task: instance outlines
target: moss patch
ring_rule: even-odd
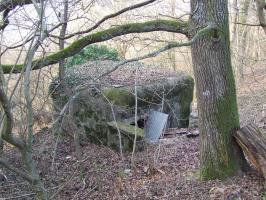
[[[135,99],[134,94],[133,94],[127,89],[109,88],[111,89],[105,89],[103,92],[104,95],[113,103],[119,106],[125,106],[130,107],[134,105],[135,101]]]
[[[130,134],[134,136],[135,134],[135,126],[121,122],[117,122],[113,121],[112,122],[108,122],[108,125],[114,128],[115,130],[116,128],[116,122],[118,127],[122,132],[128,133],[126,134]],[[144,137],[144,130],[140,128],[136,127],[136,132],[137,136]]]
[[[200,172],[200,176],[201,180],[212,180],[217,179],[224,180],[228,177],[235,174],[235,173],[237,169],[236,164],[232,159],[231,161],[226,163],[226,165],[224,162],[216,163],[211,162],[208,164],[204,163],[206,164],[201,168]]]

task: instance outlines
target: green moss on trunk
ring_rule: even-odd
[[[234,175],[238,168],[238,164],[236,156],[233,148],[231,147],[234,145],[232,136],[235,131],[239,128],[239,122],[237,109],[237,105],[235,100],[233,96],[228,96],[228,98],[222,97],[224,98],[219,98],[216,102],[217,109],[216,118],[218,119],[216,122],[217,131],[219,132],[218,138],[212,145],[216,145],[217,155],[212,159],[210,159],[202,165],[201,172],[201,178],[204,180],[217,179],[224,179],[229,176]]]

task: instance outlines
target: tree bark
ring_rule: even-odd
[[[245,154],[254,167],[260,172],[262,173],[266,181],[266,138],[265,136],[259,129],[255,124],[248,124],[248,125],[242,128],[234,134],[234,138],[235,137],[238,144],[242,149]]]
[[[231,62],[230,49],[230,44],[227,0],[191,0],[191,32],[190,37],[192,37],[201,29],[210,24],[214,24],[217,28],[215,31],[198,39],[192,46],[192,58],[197,92],[197,96],[200,124],[200,132],[201,142],[200,147],[201,175],[202,179],[207,179],[224,178],[233,174],[239,169],[239,165],[243,160],[243,156],[239,148],[235,143],[232,136],[235,131],[239,128],[239,120],[236,96],[235,84]]]

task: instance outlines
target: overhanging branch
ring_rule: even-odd
[[[175,20],[155,20],[141,23],[132,23],[119,26],[111,28],[105,30],[90,34],[74,42],[64,49],[45,57],[42,59],[38,59],[33,61],[33,65],[32,69],[34,70],[42,68],[42,67],[58,63],[61,60],[72,56],[77,53],[85,47],[92,44],[109,40],[116,37],[133,33],[142,33],[156,31],[164,31],[177,33],[181,33],[187,35],[188,23],[186,22]],[[3,69],[4,73],[19,73],[24,70],[24,66],[21,64],[19,65],[0,65]]]
[[[216,29],[216,26],[212,25],[210,25],[202,29],[190,40],[186,42],[181,43],[179,42],[172,42],[161,48],[157,50],[140,57],[135,58],[127,60],[124,61],[115,66],[114,68],[110,70],[98,77],[98,79],[111,73],[119,68],[119,67],[128,63],[138,61],[152,57],[155,57],[164,52],[170,49],[180,47],[190,46],[194,43],[201,37],[209,33],[215,29]]]
[[[94,25],[90,28],[86,30],[74,33],[71,34],[66,36],[63,38],[59,36],[60,39],[68,39],[74,36],[88,33],[94,30],[100,26],[103,23],[107,20],[113,18],[122,14],[128,11],[135,10],[133,9],[139,8],[152,3],[156,1],[157,0],[149,0],[127,7],[122,9],[117,12],[111,14],[104,17],[100,20]]]

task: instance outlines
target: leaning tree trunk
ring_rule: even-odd
[[[190,37],[192,37],[201,29],[211,24],[217,26],[217,30],[197,40],[192,46],[192,56],[195,79],[196,83],[198,107],[200,120],[201,150],[201,177],[205,179],[224,178],[233,174],[239,169],[239,163],[237,158],[242,157],[241,152],[235,144],[232,135],[239,127],[239,119],[237,106],[235,85],[230,54],[229,29],[227,0],[191,0],[191,32]]]

